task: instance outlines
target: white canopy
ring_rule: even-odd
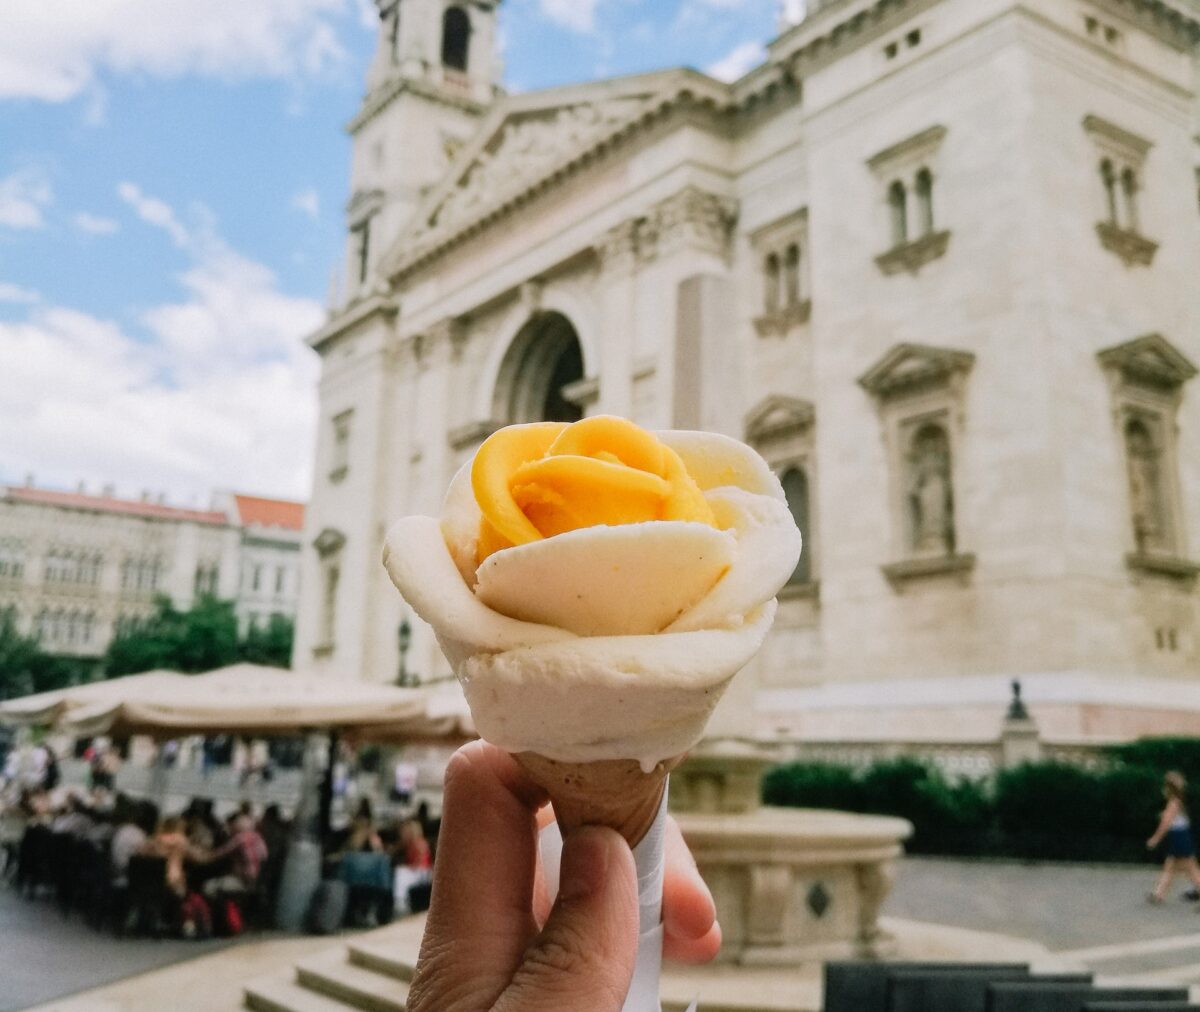
[[[162,738],[196,734],[282,735],[335,728],[361,739],[410,740],[415,738],[474,737],[467,705],[456,685],[440,689],[411,689],[243,663],[196,675],[153,672],[70,689],[12,701],[0,707],[0,718],[21,723],[56,722],[60,730],[77,736],[145,734]]]
[[[160,669],[98,682],[93,682],[35,694],[0,702],[0,723],[12,725],[51,725],[56,723],[67,713],[80,707],[97,705],[107,700],[115,700],[134,693],[189,678],[178,672]]]

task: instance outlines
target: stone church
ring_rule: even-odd
[[[970,736],[995,727],[1016,677],[1043,727],[1063,740],[1200,728],[1200,106],[1200,3],[1189,0],[810,0],[807,15],[768,44],[766,61],[730,85],[682,68],[506,96],[497,83],[496,0],[379,0],[380,34],[361,109],[348,126],[354,152],[345,271],[324,326],[308,340],[321,359],[320,419],[295,663],[340,677],[394,680],[401,666],[429,681],[449,673],[429,630],[408,613],[379,565],[388,522],[410,512],[436,513],[450,477],[490,432],[507,423],[613,412],[652,428],[711,428],[751,442],[778,471],[806,544],[768,643],[726,708],[724,730],[769,737]],[[403,658],[397,632],[403,621],[413,640]]]

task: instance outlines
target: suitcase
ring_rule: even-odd
[[[348,884],[339,880],[323,880],[315,891],[310,907],[308,920],[310,932],[316,934],[332,934],[338,932],[343,925],[347,912],[350,890]]]

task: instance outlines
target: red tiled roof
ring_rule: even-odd
[[[253,525],[283,528],[302,532],[304,525],[305,503],[235,494],[234,498],[240,521],[245,526]]]
[[[76,509],[141,516],[143,517],[219,525],[227,524],[229,520],[223,512],[182,508],[151,502],[130,500],[28,487],[7,486],[5,496],[11,500]]]

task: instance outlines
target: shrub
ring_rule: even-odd
[[[937,766],[911,757],[874,763],[861,777],[865,811],[902,817],[913,823],[914,833],[907,846],[911,853],[943,854],[973,854],[989,849],[991,815],[986,797],[980,785],[969,780],[951,784]]]
[[[1025,858],[1090,859],[1106,855],[1110,848],[1103,776],[1069,764],[1058,762],[1023,763],[996,776],[995,803],[997,826],[1009,853]]]
[[[762,796],[765,804],[792,807],[827,808],[849,811],[864,811],[862,790],[853,770],[848,767],[831,763],[809,762],[789,764],[771,769],[763,779]]]
[[[1178,770],[1184,774],[1196,791],[1200,791],[1200,738],[1182,737],[1143,738],[1133,742],[1109,747],[1105,750],[1108,757],[1118,763],[1131,767],[1138,767],[1156,771],[1159,779],[1169,770]]]

